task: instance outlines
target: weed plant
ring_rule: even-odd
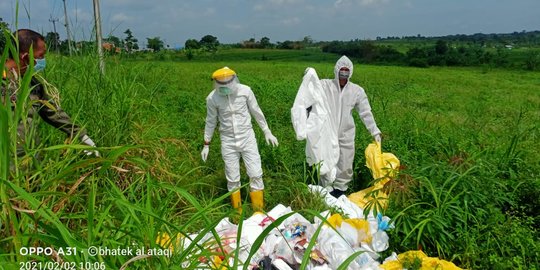
[[[39,145],[29,146],[29,152],[22,158],[14,157],[16,125],[24,115],[24,110],[12,111],[9,104],[0,105],[0,194],[2,211],[0,217],[0,262],[5,265],[32,260],[104,263],[110,269],[125,267],[164,269],[194,268],[203,259],[215,255],[196,242],[207,232],[214,236],[208,241],[221,242],[213,228],[223,218],[231,215],[218,134],[211,144],[208,162],[200,161],[205,115],[205,98],[211,90],[210,73],[226,65],[237,71],[241,83],[251,86],[273,132],[281,143],[277,149],[265,145],[263,133],[254,125],[264,171],[266,210],[280,203],[291,206],[311,220],[326,208],[322,202],[307,191],[306,185],[316,183],[316,176],[310,176],[305,164],[304,143],[296,141],[289,113],[305,68],[314,66],[321,78],[333,78],[333,62],[271,60],[235,59],[196,62],[180,59],[168,61],[144,61],[114,57],[107,58],[106,74],[100,74],[95,55],[67,57],[49,54],[45,77],[60,90],[62,106],[77,124],[84,126],[97,144],[101,157],[87,157],[81,152],[88,148],[75,141],[66,141],[62,133],[42,123],[36,131],[42,139]],[[435,68],[379,67],[356,64],[352,80],[365,88],[378,124],[383,133],[383,151],[394,153],[402,162],[401,174],[389,182],[390,205],[385,214],[394,219],[396,228],[391,232],[389,252],[422,249],[430,256],[438,256],[468,269],[539,269],[538,199],[540,171],[539,136],[540,102],[538,73],[476,68]],[[92,246],[115,248],[158,247],[155,240],[162,234],[181,235],[199,234],[186,249],[175,249],[172,257],[90,256],[84,252],[69,256],[21,256],[20,247],[76,247],[82,251]],[[371,180],[362,153],[371,139],[357,118],[355,177],[351,192],[366,187]],[[30,90],[27,77],[22,80],[19,100],[24,103]],[[245,216],[251,215],[247,191],[244,187]],[[7,47],[1,56],[3,62],[7,54]],[[11,163],[17,164],[14,171],[9,168]],[[249,180],[242,171],[244,184]]]

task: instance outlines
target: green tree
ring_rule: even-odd
[[[249,40],[245,40],[241,43],[241,47],[244,48],[257,48],[259,45],[258,41],[257,43],[254,38],[250,38]]]
[[[211,35],[207,35],[203,37],[202,37],[199,43],[200,43],[201,47],[202,48],[207,51],[214,53],[216,52],[219,45],[220,44],[217,38],[217,37]]]
[[[185,43],[185,49],[191,50],[192,49],[199,49],[201,47],[199,42],[197,40],[193,39],[187,39]]]
[[[269,38],[265,36],[266,37],[261,38],[260,43],[260,47],[263,48],[272,48],[273,46],[274,45],[270,42],[270,38]]]
[[[418,67],[428,67],[429,65],[427,60],[428,58],[429,53],[427,48],[423,47],[414,47],[410,49],[406,52],[408,65]]]
[[[48,32],[45,37],[46,44],[53,50],[57,52],[60,44],[61,43],[59,34],[55,32]]]
[[[9,31],[9,27],[8,23],[4,22],[2,18],[0,16],[0,48],[2,51],[4,47],[6,42],[4,34],[4,30],[5,30]]]
[[[305,36],[302,41],[302,43],[306,46],[313,44],[313,40],[311,36]]]
[[[147,38],[147,48],[151,49],[155,51],[159,51],[164,48],[164,43],[161,39],[160,37],[156,37],[152,38]]]
[[[533,71],[539,69],[540,69],[540,51],[529,51],[529,52],[526,57],[525,62],[525,69]]]
[[[123,43],[123,41],[119,38],[115,36],[111,35],[108,36],[108,37],[103,40],[112,44],[116,47],[122,47]]]
[[[124,43],[126,51],[129,53],[133,52],[131,51],[134,50],[138,50],[139,48],[138,44],[138,40],[135,38],[134,37],[131,30],[129,29],[128,29],[123,33],[126,34],[126,38],[124,39]]]
[[[439,55],[444,55],[448,52],[449,48],[447,42],[443,40],[437,40],[435,47],[435,52]]]

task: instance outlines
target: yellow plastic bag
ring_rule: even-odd
[[[399,159],[391,153],[382,153],[380,143],[375,142],[368,145],[365,150],[366,165],[370,170],[374,179],[377,180],[373,186],[349,195],[347,198],[364,210],[367,205],[371,204],[374,206],[379,206],[382,208],[386,208],[387,204],[388,194],[382,192],[382,189],[389,180],[397,175],[400,165]]]
[[[356,241],[360,243],[361,242],[371,243],[372,237],[369,231],[369,223],[367,220],[359,218],[349,218],[345,219],[339,214],[334,214],[327,219],[328,223],[337,230],[343,229],[343,223],[346,223],[356,231],[354,232]]]
[[[176,250],[174,249],[180,247],[181,247],[184,236],[180,233],[177,234],[174,238],[174,239],[170,237],[168,233],[164,232],[162,233],[158,233],[158,235],[156,239],[156,244],[164,248],[168,248],[172,251]]]
[[[343,222],[343,219],[341,215],[339,214],[334,214],[327,219],[327,220],[333,228],[336,228],[341,227],[341,223]]]
[[[419,251],[409,251],[398,255],[398,260],[388,261],[381,265],[380,267],[385,270],[394,270],[403,269],[403,262],[413,262],[416,258],[421,260],[421,270],[462,270],[451,262],[441,260],[437,258],[429,257],[422,251],[418,250]]]
[[[370,233],[369,226],[370,226],[368,221],[364,219],[352,218],[354,219],[346,219],[342,221],[352,226],[357,232],[357,238],[358,242],[362,242],[371,243],[372,239],[372,237]]]
[[[366,166],[371,170],[373,178],[377,180],[377,179],[386,180],[384,181],[379,181],[375,184],[382,187],[388,180],[388,177],[395,177],[398,171],[400,165],[400,161],[396,156],[391,153],[382,153],[381,147],[380,143],[375,142],[370,144],[366,148],[365,152],[366,162]]]

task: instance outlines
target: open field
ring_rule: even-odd
[[[237,71],[241,83],[251,86],[274,134],[281,145],[274,149],[266,145],[261,130],[254,124],[265,175],[267,210],[281,202],[312,218],[310,210],[323,211],[324,204],[307,192],[305,185],[314,182],[305,172],[304,143],[296,141],[290,118],[290,111],[305,68],[314,66],[321,78],[333,77],[334,56],[328,54],[319,62],[307,51],[295,58],[284,54],[268,54],[264,60],[247,52],[245,56],[219,56],[212,61],[177,61],[145,61],[108,58],[106,76],[100,76],[95,61],[88,57],[51,57],[45,76],[61,91],[63,108],[86,127],[103,154],[101,158],[87,158],[80,154],[81,149],[65,144],[63,134],[44,124],[40,128],[43,145],[38,148],[44,159],[30,161],[36,169],[22,169],[3,183],[3,211],[1,219],[0,261],[14,262],[23,259],[16,251],[18,247],[35,245],[54,246],[152,246],[158,232],[187,233],[210,227],[230,212],[217,133],[212,142],[208,161],[204,163],[200,160],[206,111],[205,98],[212,89],[211,72],[226,65]],[[396,154],[404,166],[386,215],[396,219],[396,229],[390,233],[390,251],[401,252],[422,247],[426,253],[452,261],[465,269],[539,269],[540,248],[538,244],[540,173],[540,73],[486,68],[419,68],[356,65],[352,80],[365,88],[376,120],[383,134],[383,151]],[[364,164],[363,150],[372,140],[357,117],[357,128],[354,191],[370,186],[370,175]],[[180,263],[189,259],[189,252],[181,252],[169,258],[150,258],[135,262],[136,266],[157,269],[180,269]],[[76,262],[93,261],[105,262],[109,269],[116,269],[129,260],[129,256],[90,258],[80,255],[65,257]],[[30,214],[10,207],[35,210]]]

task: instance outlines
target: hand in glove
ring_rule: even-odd
[[[209,145],[204,145],[202,152],[201,150],[201,155],[203,162],[206,162],[208,156],[209,150]]]
[[[382,137],[380,133],[378,135],[377,133],[374,137],[374,139],[377,143],[381,143]]]
[[[270,130],[267,130],[265,133],[265,139],[268,145],[269,144],[270,144],[275,147],[279,145],[277,138],[272,134]]]
[[[83,143],[89,146],[96,147],[96,145],[91,139],[91,138],[86,135],[84,135],[82,139],[82,143]],[[100,153],[96,150],[83,150],[84,153],[88,156],[93,155],[97,157],[101,156],[100,155]]]

